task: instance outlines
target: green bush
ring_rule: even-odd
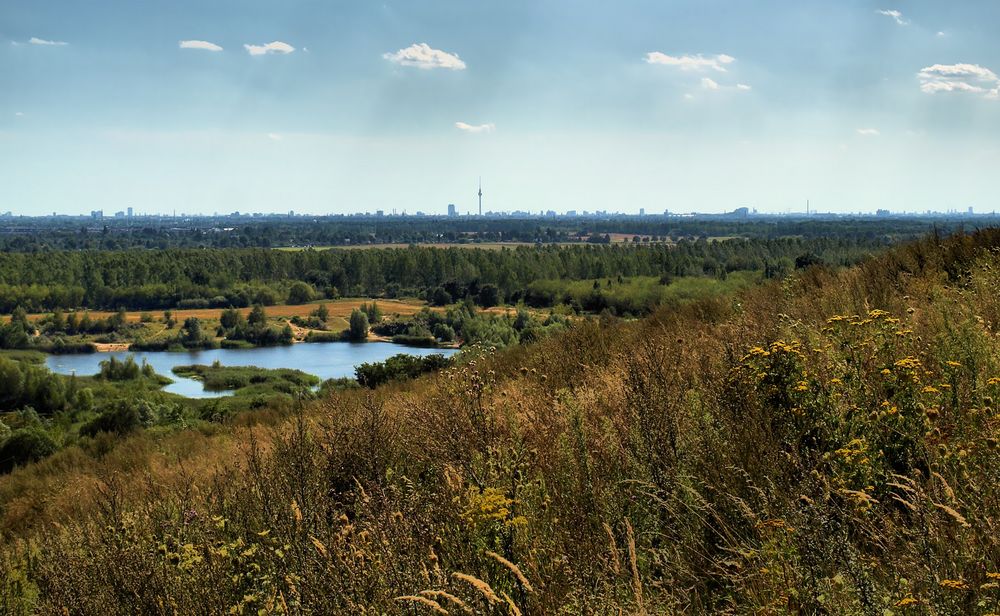
[[[49,434],[40,428],[27,428],[14,431],[0,446],[0,472],[7,473],[17,467],[38,461],[56,452],[58,446]]]

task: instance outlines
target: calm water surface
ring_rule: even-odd
[[[369,343],[330,342],[326,343],[304,343],[287,346],[246,349],[219,349],[184,352],[125,352],[66,355],[49,355],[45,363],[51,371],[62,374],[93,375],[100,371],[99,363],[113,356],[119,359],[132,355],[139,364],[144,360],[154,367],[155,372],[175,380],[163,390],[195,399],[224,396],[228,393],[204,391],[201,381],[174,375],[171,368],[180,365],[203,364],[209,365],[216,361],[225,366],[256,366],[262,368],[286,368],[297,369],[325,380],[330,378],[353,377],[355,366],[362,363],[379,362],[400,353],[418,356],[437,354],[449,356],[455,353],[456,349],[426,349],[381,342]]]

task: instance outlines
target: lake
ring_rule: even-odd
[[[202,364],[209,365],[218,360],[223,366],[254,366],[262,368],[292,368],[314,375],[323,380],[344,377],[354,377],[354,367],[363,363],[380,362],[394,355],[403,353],[416,356],[439,354],[449,356],[456,353],[456,349],[418,348],[383,342],[355,343],[345,342],[303,343],[284,346],[247,349],[219,349],[183,352],[125,352],[60,355],[47,356],[46,365],[52,372],[68,375],[91,376],[100,372],[99,362],[115,357],[122,360],[131,354],[140,365],[144,359],[157,373],[173,379],[173,383],[164,387],[164,391],[192,398],[205,398],[225,396],[227,392],[204,391],[201,381],[174,375],[171,368],[180,365]]]

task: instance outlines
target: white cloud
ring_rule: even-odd
[[[944,92],[962,92],[978,94],[984,94],[986,98],[995,99],[1000,97],[1000,78],[991,70],[976,64],[958,64],[948,65],[936,64],[922,69],[918,74],[921,90],[926,93],[933,94]]]
[[[710,78],[705,77],[701,79],[701,84],[702,88],[710,90],[717,90],[720,88],[719,84]]]
[[[25,114],[22,112],[18,111],[13,114],[17,117],[23,117]]]
[[[283,138],[283,136],[277,133],[267,133],[268,138],[274,141],[281,141]]]
[[[897,10],[878,10],[877,13],[881,15],[893,18],[898,25],[903,26],[908,25],[909,21],[905,20],[901,12]]]
[[[881,132],[877,129],[873,128],[858,128],[856,132],[861,136],[879,136]]]
[[[382,58],[403,66],[412,66],[423,69],[443,68],[453,70],[464,70],[467,66],[458,55],[432,48],[425,43],[417,43],[393,53],[384,53]]]
[[[695,98],[693,94],[689,93],[685,93],[683,97],[687,100],[692,100]]]
[[[701,54],[693,55],[672,56],[659,52],[648,52],[646,58],[646,63],[676,67],[684,71],[699,71],[709,69],[721,72],[726,72],[725,65],[734,62],[735,58],[725,54],[710,56],[705,56]]]
[[[197,40],[183,40],[179,42],[179,48],[184,49],[194,49],[216,52],[224,50],[221,46],[207,41]]]
[[[296,49],[285,42],[278,41],[274,41],[263,45],[244,44],[244,47],[250,55],[255,56],[269,54],[273,53],[286,54],[292,53]]]
[[[65,46],[69,44],[63,41],[47,40],[35,37],[31,37],[28,42],[34,45],[57,46]]]
[[[948,34],[944,31],[938,31],[936,34],[937,37],[946,37],[947,35]]]
[[[484,133],[489,133],[495,131],[495,125],[491,123],[476,125],[471,125],[460,121],[455,123],[455,127],[464,132],[473,134]]]
[[[736,86],[736,89],[742,91],[748,91],[753,90],[751,86],[747,84],[738,83]]]

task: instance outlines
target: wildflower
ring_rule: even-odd
[[[954,361],[950,361],[950,360],[946,362],[947,365],[951,367],[961,367],[962,365],[961,363]]]
[[[965,581],[961,580],[944,579],[939,582],[939,585],[944,588],[955,590],[967,590],[968,586]]]
[[[908,596],[901,599],[895,603],[895,607],[907,607],[919,603],[919,601],[911,596]]]
[[[940,393],[940,390],[933,386],[927,385],[929,386],[925,386],[922,390],[923,393]]]

